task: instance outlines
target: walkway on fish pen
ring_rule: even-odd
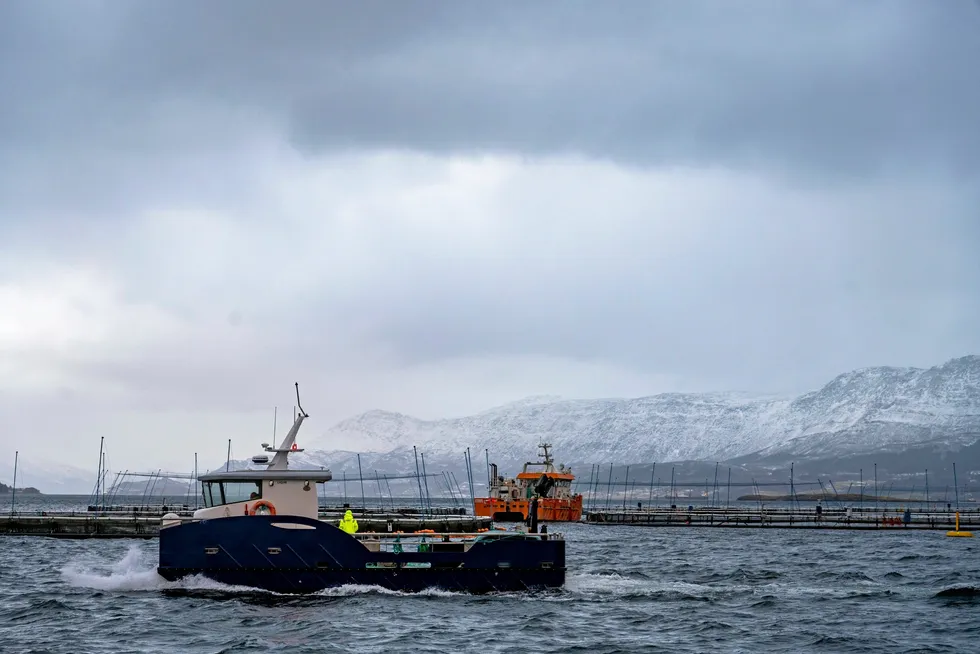
[[[16,513],[0,517],[0,535],[19,536],[39,536],[74,539],[151,538],[158,536],[164,514],[150,515],[145,513],[113,512],[102,513],[81,511],[77,512],[50,512]],[[373,512],[369,514],[362,514],[358,509],[351,509],[359,524],[359,533],[370,532],[412,532],[430,530],[436,533],[474,533],[492,528],[492,520],[487,517],[453,514],[435,514],[429,515]],[[321,520],[335,525],[343,514],[343,510],[323,512],[319,516]],[[189,522],[195,520],[186,511],[176,512],[181,521]]]
[[[49,515],[98,515],[144,517],[161,517],[167,513],[175,513],[181,516],[192,516],[194,511],[203,507],[199,505],[175,504],[151,504],[137,505],[129,504],[107,505],[89,505],[86,510],[61,513],[45,512]],[[460,507],[429,507],[422,509],[415,507],[397,507],[385,508],[353,506],[349,504],[331,505],[321,504],[318,509],[320,517],[342,516],[346,510],[350,510],[357,516],[373,517],[378,516],[386,517],[391,515],[404,516],[467,516],[467,509]],[[40,515],[41,513],[28,513],[20,512],[21,515]]]
[[[930,511],[926,510],[867,508],[832,509],[825,507],[815,507],[811,509],[726,507],[681,507],[622,510],[588,511],[581,520],[587,524],[650,527],[780,528],[785,529],[888,530],[952,530],[956,521],[956,510]],[[980,509],[971,508],[959,512],[960,529],[980,529]]]

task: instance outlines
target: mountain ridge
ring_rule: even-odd
[[[428,471],[463,470],[464,451],[469,446],[478,469],[486,449],[503,474],[536,457],[538,442],[551,442],[556,461],[588,467],[589,463],[649,465],[655,462],[749,462],[773,468],[804,460],[832,461],[861,459],[866,466],[904,451],[916,466],[933,454],[941,460],[951,452],[976,453],[975,469],[980,470],[980,355],[965,355],[928,368],[882,366],[861,368],[841,373],[817,389],[800,394],[769,394],[738,391],[670,392],[631,398],[586,399],[537,394],[462,417],[428,420],[377,408],[338,422],[317,437],[305,432],[298,439],[306,451],[291,456],[293,467],[332,468],[337,479],[358,474],[358,453],[365,478],[373,477],[375,469],[389,475],[416,473],[414,445],[423,455]],[[20,479],[46,493],[89,492],[94,484],[94,472],[22,458]],[[0,478],[11,479],[12,468],[0,461]],[[253,467],[247,459],[233,462],[236,468]],[[211,468],[224,467],[224,460]]]
[[[362,465],[395,464],[414,470],[412,445],[423,451],[429,464],[458,467],[467,446],[477,452],[487,447],[496,463],[513,467],[534,456],[540,439],[553,443],[556,459],[580,462],[725,461],[747,457],[844,457],[918,446],[946,448],[966,447],[980,440],[980,355],[965,355],[928,368],[885,366],[865,367],[841,373],[817,389],[796,396],[739,392],[667,393],[631,398],[580,399],[531,396],[465,417],[425,420],[404,414],[380,410],[369,411],[337,423],[308,445],[307,458],[318,466],[341,463],[349,452],[361,452]]]

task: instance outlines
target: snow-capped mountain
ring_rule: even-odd
[[[928,369],[881,367],[861,369],[840,375],[820,389],[797,397],[758,397],[734,393],[666,394],[630,399],[581,399],[530,398],[462,418],[427,421],[388,411],[370,411],[337,424],[317,440],[305,444],[309,450],[296,457],[296,465],[356,470],[358,450],[364,470],[415,471],[414,444],[432,467],[462,468],[465,448],[470,447],[475,465],[479,465],[487,448],[492,460],[508,471],[536,457],[538,442],[550,442],[557,462],[607,462],[726,461],[742,457],[783,455],[810,458],[833,458],[882,451],[893,452],[924,445],[953,449],[980,442],[980,356],[965,356]]]
[[[972,444],[980,440],[980,356],[969,356],[952,360],[940,366],[927,369],[905,368],[868,368],[840,375],[818,391],[806,394],[790,402],[785,415],[786,432],[790,437],[765,449],[762,453],[791,452],[814,456],[857,454],[887,449],[898,450],[929,443],[950,448]]]

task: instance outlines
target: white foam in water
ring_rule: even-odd
[[[128,592],[149,591],[156,591],[168,589],[182,589],[217,590],[233,592],[256,592],[257,589],[222,584],[200,576],[193,576],[177,582],[168,582],[157,573],[155,563],[147,563],[144,558],[144,553],[136,546],[131,546],[122,560],[109,565],[108,571],[95,569],[74,562],[61,569],[62,578],[71,586],[106,591]]]
[[[657,595],[701,597],[738,592],[746,592],[757,595],[768,594],[785,597],[812,595],[838,597],[845,597],[857,591],[875,587],[879,584],[862,582],[851,587],[798,587],[778,582],[755,585],[736,584],[728,585],[705,585],[682,582],[631,578],[615,574],[578,573],[569,575],[564,590],[569,592],[548,599],[552,601],[565,601],[583,597],[650,596]],[[278,594],[251,587],[225,585],[202,576],[192,576],[176,582],[168,582],[156,572],[155,562],[147,562],[145,553],[137,546],[131,546],[121,560],[101,566],[72,563],[61,569],[62,578],[71,586],[110,592],[155,592],[172,589],[217,591],[232,593],[258,593]],[[403,597],[451,597],[467,594],[433,588],[417,592],[396,591],[373,585],[347,585],[320,591],[316,595],[330,597],[348,597],[369,594]]]
[[[882,585],[877,582],[861,580],[853,584],[818,587],[799,586],[783,582],[774,582],[763,584],[701,584],[669,580],[635,579],[612,573],[578,573],[568,575],[565,589],[573,595],[597,598],[607,596],[680,596],[696,598],[722,596],[734,593],[746,593],[758,596],[769,595],[784,598],[810,596],[845,598],[852,595],[881,589]],[[891,592],[902,592],[897,589],[887,589]],[[569,597],[554,598],[560,601]]]
[[[151,566],[148,570],[144,563],[141,551],[137,547],[131,546],[121,561],[111,564],[108,574],[72,563],[61,569],[62,577],[71,585],[109,591],[129,591],[154,590],[165,582]]]
[[[174,589],[277,594],[269,591],[245,586],[231,586],[197,575],[174,582],[168,582],[156,572],[156,565],[145,560],[144,552],[137,546],[131,546],[120,561],[110,564],[107,569],[72,563],[61,569],[62,577],[70,586],[112,592],[136,592]],[[317,594],[324,596],[345,597],[372,593],[397,596],[446,597],[460,594],[439,589],[427,589],[417,593],[408,593],[371,585],[346,585],[340,587],[326,589]]]
[[[687,595],[697,596],[720,590],[709,586],[678,581],[666,582],[659,582],[647,579],[633,579],[613,573],[609,574],[582,573],[569,575],[566,582],[566,589],[573,593],[603,595],[647,595],[671,592]]]
[[[376,594],[403,597],[452,597],[466,594],[437,588],[430,588],[415,592],[411,592],[394,590],[375,585],[356,585],[352,584],[338,587],[324,589],[315,594],[320,596],[339,597],[352,596],[366,594]]]

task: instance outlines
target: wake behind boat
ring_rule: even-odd
[[[159,537],[159,574],[170,581],[198,574],[222,583],[288,593],[306,593],[350,584],[375,585],[394,590],[417,591],[432,587],[478,593],[560,587],[565,581],[565,541],[560,534],[538,534],[534,519],[529,533],[500,531],[478,534],[429,534],[349,533],[332,524],[319,520],[316,484],[332,480],[330,470],[289,470],[288,455],[300,451],[295,438],[307,415],[301,407],[296,384],[298,415],[279,448],[265,447],[275,457],[254,456],[254,463],[267,463],[266,469],[209,473],[199,477],[205,505],[187,522],[172,513],[164,516]]]

